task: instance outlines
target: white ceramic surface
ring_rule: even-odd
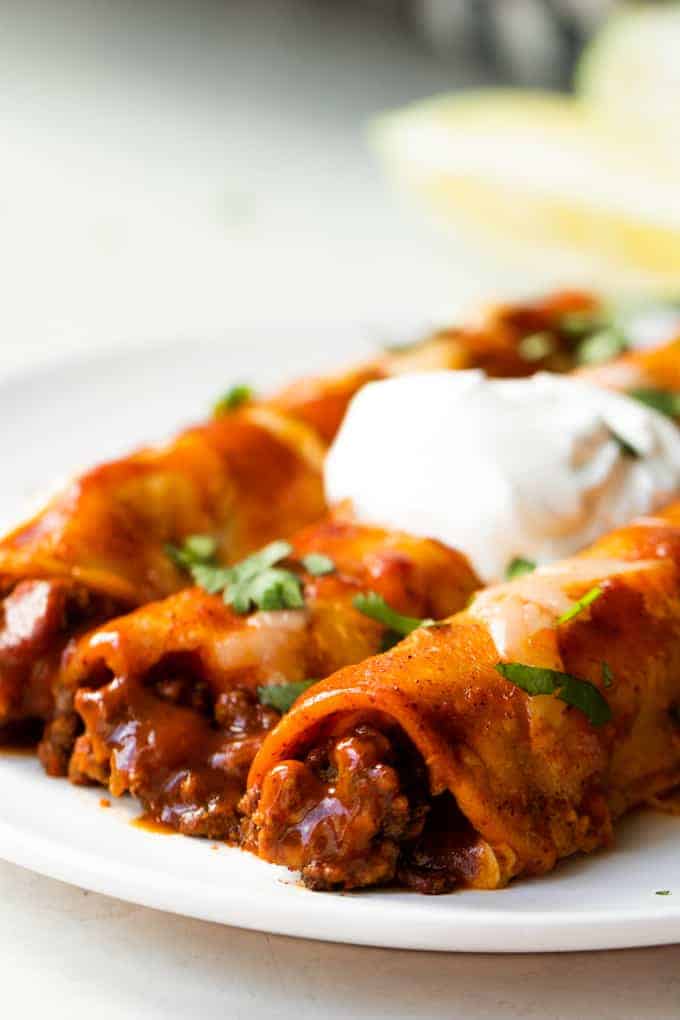
[[[426,949],[511,952],[610,948],[680,941],[680,820],[644,812],[620,826],[615,850],[567,862],[549,876],[495,893],[462,893],[433,899],[390,890],[348,895],[313,894],[296,885],[293,876],[223,846],[145,831],[128,824],[135,814],[134,804],[124,800],[105,810],[100,805],[102,791],[80,789],[44,777],[33,758],[0,754],[0,856],[49,876],[126,900],[190,916],[276,933],[383,946]],[[0,518],[10,520],[48,481],[103,456],[121,451],[145,438],[156,439],[203,412],[220,389],[239,379],[269,385],[304,370],[354,357],[369,346],[360,332],[319,330],[251,333],[203,344],[188,343],[62,365],[5,381],[0,387],[0,462],[3,466]]]

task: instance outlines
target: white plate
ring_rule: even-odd
[[[431,898],[398,891],[378,891],[350,894],[317,894],[298,887],[293,876],[238,851],[204,841],[148,832],[128,824],[137,811],[133,803],[124,799],[105,809],[100,806],[103,790],[74,788],[66,782],[46,779],[33,758],[0,753],[0,857],[61,880],[141,904],[204,919],[283,934],[401,948],[511,952],[614,948],[680,941],[680,820],[645,812],[628,819],[618,828],[616,849],[568,861],[543,879],[519,882],[500,892],[466,892]],[[192,417],[200,417],[221,389],[240,379],[268,385],[309,369],[350,359],[368,347],[358,332],[320,330],[250,333],[207,344],[188,343],[62,365],[3,383],[0,387],[0,461],[3,473],[0,518],[15,518],[23,502],[58,475],[151,438],[159,438]]]

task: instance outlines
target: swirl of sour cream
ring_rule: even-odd
[[[441,371],[406,375],[366,385],[355,397],[325,463],[326,494],[330,505],[349,500],[359,520],[441,540],[465,552],[485,581],[500,578],[513,558],[522,557],[541,564],[567,556],[635,516],[650,513],[680,493],[680,431],[670,419],[634,400],[569,376],[540,374],[528,379],[492,380],[479,371]]]

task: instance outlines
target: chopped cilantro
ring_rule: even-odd
[[[628,301],[620,301],[608,304],[598,309],[568,313],[562,316],[558,324],[559,331],[573,342],[577,359],[583,364],[595,364],[615,357],[633,345],[642,316],[659,314],[668,315],[680,310],[680,301],[671,297]]]
[[[626,336],[617,328],[611,325],[587,336],[580,343],[576,352],[578,361],[582,364],[589,365],[599,364],[612,359],[624,352],[629,346]]]
[[[640,402],[669,417],[674,418],[680,416],[680,393],[669,390],[649,388],[635,388],[628,391],[628,395]]]
[[[197,585],[211,594],[217,594],[223,591],[229,582],[230,578],[229,568],[219,566],[213,563],[199,563],[190,567],[189,570],[193,580]]]
[[[516,578],[532,572],[536,569],[536,564],[534,561],[520,557],[514,557],[508,564],[505,571],[505,576],[506,580],[512,580]]]
[[[561,332],[575,339],[579,339],[600,330],[607,325],[607,319],[602,311],[587,311],[573,312],[565,314],[559,321],[559,328]]]
[[[257,688],[258,699],[262,705],[273,708],[284,714],[289,711],[296,699],[317,681],[313,679],[308,680],[261,686]]]
[[[215,562],[216,543],[209,544],[206,536],[191,536],[182,547],[167,546],[166,551],[176,564],[189,571],[195,583],[211,594],[223,593],[224,599],[238,614],[245,614],[253,607],[263,610],[297,609],[304,605],[301,582],[296,574],[277,565],[293,551],[290,543],[276,540],[232,567],[222,567]]]
[[[186,537],[180,547],[169,543],[165,547],[166,553],[175,564],[182,569],[189,570],[196,565],[212,563],[217,551],[217,541],[212,536],[195,534]]]
[[[227,586],[224,593],[225,602],[231,605],[238,614],[245,614],[253,607],[264,610],[272,610],[301,608],[304,604],[300,579],[293,572],[275,566],[292,553],[292,546],[287,542],[279,540],[271,543],[227,570]]]
[[[525,336],[519,343],[518,349],[520,354],[526,361],[531,362],[539,361],[553,353],[555,349],[555,338],[548,332],[537,332]]]
[[[308,572],[314,576],[322,576],[334,572],[336,568],[333,560],[324,555],[316,553],[311,553],[302,557],[300,562]]]
[[[236,384],[224,393],[215,403],[213,409],[213,413],[216,418],[232,412],[251,400],[252,400],[254,393],[251,387],[246,384]]]
[[[406,636],[418,628],[432,626],[435,620],[415,618],[400,614],[387,604],[383,597],[373,591],[357,595],[353,600],[353,605],[360,612],[388,628],[388,631],[400,637]]]
[[[264,611],[302,608],[304,604],[301,583],[297,575],[286,569],[272,567],[264,569],[255,575],[238,581],[232,581],[225,593],[225,601],[231,604],[237,613],[247,613],[253,606]]]
[[[558,624],[563,624],[571,620],[600,597],[603,593],[602,587],[596,586],[588,591],[557,619]]]
[[[594,727],[598,727],[610,721],[612,713],[608,703],[597,687],[589,682],[566,673],[551,669],[512,662],[499,662],[495,668],[503,677],[532,696],[553,694],[561,700],[583,712]]]

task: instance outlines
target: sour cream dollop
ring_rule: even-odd
[[[527,379],[495,380],[478,371],[408,374],[364,386],[354,399],[325,463],[326,497],[331,504],[349,500],[359,520],[438,539],[464,551],[485,580],[499,579],[512,559],[520,556],[541,564],[569,555],[637,515],[651,513],[680,493],[680,431],[670,419],[636,401],[571,377],[543,374]]]

